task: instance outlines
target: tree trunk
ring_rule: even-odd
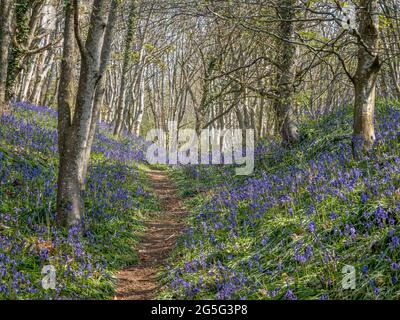
[[[278,14],[281,20],[279,23],[279,29],[278,33],[281,39],[279,40],[278,49],[278,58],[277,60],[280,65],[277,75],[277,87],[278,97],[273,105],[276,113],[277,123],[277,128],[282,138],[284,144],[289,145],[298,141],[299,137],[297,125],[295,121],[293,109],[293,96],[294,90],[293,85],[294,79],[295,53],[296,49],[295,44],[291,43],[294,36],[294,27],[293,23],[294,15],[294,0],[282,0],[278,8]]]
[[[90,126],[88,141],[85,152],[84,156],[84,160],[82,163],[81,179],[83,182],[87,174],[87,170],[92,146],[95,134],[97,121],[99,117],[101,107],[103,103],[106,81],[106,77],[102,76],[99,83],[95,93],[94,102],[93,117]],[[117,0],[113,0],[111,5],[106,32],[104,38],[104,42],[102,50],[101,57],[100,74],[104,74],[111,54],[111,46],[114,27],[116,18],[117,8]],[[82,187],[84,188],[84,184]]]
[[[75,140],[75,136],[70,134],[71,130],[71,118],[74,102],[74,75],[75,53],[74,24],[74,11],[71,3],[67,3],[65,10],[65,18],[63,56],[61,64],[61,68],[60,81],[58,95],[58,136],[59,166],[58,179],[57,202],[57,219],[59,224],[64,225],[72,225],[80,222],[81,203],[80,190],[78,177],[76,173],[80,164],[72,162],[72,152],[73,140]]]
[[[12,0],[1,0],[0,3],[0,114],[6,110],[6,88],[7,78],[8,64],[9,50],[11,39],[11,26],[13,14],[13,10],[14,4]]]
[[[142,122],[144,111],[145,80],[144,77],[143,70],[141,70],[140,73],[138,92],[139,97],[138,98],[136,104],[135,117],[132,132],[134,136],[138,137],[140,134],[140,130]]]
[[[23,81],[21,85],[21,88],[19,97],[18,97],[20,101],[27,101],[28,99],[30,86],[34,76],[36,64],[36,57],[33,57],[32,61],[31,61],[29,69],[26,73],[24,77]]]
[[[114,135],[119,135],[122,129],[124,120],[125,113],[126,87],[126,77],[128,70],[132,44],[134,37],[135,29],[136,7],[136,0],[131,0],[131,5],[129,14],[128,27],[127,34],[126,35],[124,53],[122,74],[121,75],[121,82],[119,94],[118,107],[117,105],[116,120],[114,130]]]
[[[352,145],[354,158],[360,159],[364,153],[372,149],[375,139],[374,116],[377,75],[380,69],[379,56],[377,52],[378,48],[378,0],[362,0],[358,11],[359,21],[358,61],[356,73],[353,79],[355,92],[353,133],[353,140]]]

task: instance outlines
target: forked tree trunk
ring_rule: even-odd
[[[64,37],[64,48],[59,96],[59,135],[60,158],[58,184],[57,213],[59,222],[64,225],[69,226],[80,224],[83,214],[83,193],[87,164],[90,154],[90,133],[95,131],[96,110],[94,99],[98,85],[101,81],[104,60],[103,49],[108,45],[105,40],[105,36],[109,18],[110,4],[111,0],[94,0],[87,39],[83,46],[80,38],[77,18],[78,8],[78,1],[75,0],[73,8],[67,2],[66,7],[66,19]],[[80,50],[82,59],[78,90],[76,96],[74,109],[71,104],[73,95],[72,90],[64,88],[73,84],[73,60],[74,32],[80,46]],[[73,108],[74,114],[70,115]]]
[[[377,52],[378,48],[378,0],[362,0],[358,11],[359,21],[358,61],[356,73],[353,79],[355,92],[353,133],[353,140],[352,145],[354,158],[360,159],[364,153],[372,149],[375,139],[374,117],[375,109],[376,83],[377,78],[380,67],[379,56]]]
[[[8,64],[9,50],[11,39],[11,26],[13,14],[13,9],[14,5],[13,0],[0,0],[0,115],[6,108],[6,88],[7,78]]]
[[[289,145],[296,142],[299,138],[298,130],[293,111],[293,86],[294,78],[295,56],[296,49],[295,45],[289,41],[293,41],[294,31],[293,19],[295,18],[294,13],[294,0],[282,0],[278,7],[278,14],[281,20],[279,24],[278,34],[280,35],[278,57],[277,61],[280,65],[277,76],[277,88],[278,96],[274,104],[274,108],[276,113],[277,127],[282,138],[283,143]]]

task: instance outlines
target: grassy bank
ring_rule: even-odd
[[[301,127],[302,141],[291,150],[285,149],[273,142],[265,142],[256,149],[256,169],[253,175],[243,179],[234,176],[231,167],[220,168],[212,166],[177,168],[172,174],[183,196],[189,196],[192,213],[188,221],[189,227],[163,276],[165,286],[160,294],[161,298],[204,299],[400,299],[399,273],[400,265],[399,247],[400,227],[400,108],[394,102],[379,105],[377,124],[377,140],[374,153],[359,162],[352,160],[350,142],[352,117],[350,108],[316,121],[310,121]],[[344,265],[354,267],[356,286],[354,290],[345,290],[342,285]]]

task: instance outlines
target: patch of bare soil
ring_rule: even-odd
[[[149,177],[151,181],[154,191],[158,196],[161,209],[147,225],[146,232],[138,246],[140,259],[138,264],[120,271],[117,275],[117,287],[115,300],[143,300],[154,299],[156,293],[160,286],[156,279],[156,275],[160,268],[164,263],[170,252],[174,249],[177,237],[181,232],[184,227],[184,219],[186,212],[183,204],[177,196],[175,187],[165,171],[149,171]]]

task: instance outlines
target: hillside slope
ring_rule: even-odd
[[[86,188],[84,230],[73,228],[67,231],[58,228],[55,224],[55,210],[57,170],[57,149],[56,112],[52,109],[21,103],[13,105],[11,115],[2,115],[0,127],[0,299],[68,299],[111,298],[114,293],[114,272],[122,266],[135,263],[138,254],[132,249],[142,231],[146,211],[157,209],[156,201],[150,193],[147,180],[138,166],[143,159],[144,141],[128,136],[118,140],[111,137],[108,126],[101,125],[96,135]],[[53,265],[56,270],[56,290],[44,290],[41,284],[43,277],[42,268],[47,265]]]
[[[398,106],[380,106],[378,113],[378,136],[374,154],[358,162],[352,161],[350,144],[351,122],[351,109],[346,109],[317,122],[310,121],[302,129],[303,141],[291,150],[284,149],[275,143],[267,143],[257,148],[257,167],[254,175],[244,179],[233,176],[231,167],[189,167],[178,169],[173,175],[183,194],[191,195],[202,192],[188,201],[195,207],[189,222],[191,226],[171,260],[171,264],[163,275],[165,287],[160,296],[166,298],[200,299],[399,299],[400,238],[400,110]],[[355,289],[344,289],[342,285],[344,266],[355,269]]]

